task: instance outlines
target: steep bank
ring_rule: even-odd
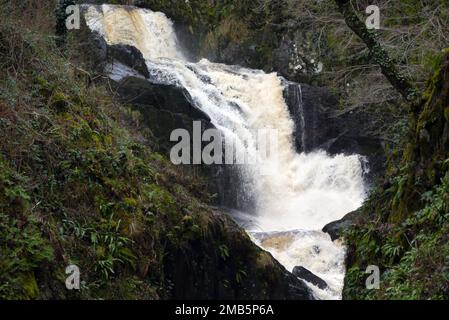
[[[12,0],[2,8],[0,23],[0,132],[4,138],[0,146],[0,251],[0,297],[7,299],[139,299],[187,298],[311,299],[306,285],[289,273],[268,254],[253,244],[245,233],[224,215],[213,211],[207,204],[210,200],[201,177],[174,167],[160,154],[150,129],[146,127],[139,113],[112,98],[109,85],[102,75],[89,68],[86,58],[69,35],[63,47],[56,47],[52,27],[53,1],[36,1],[32,7],[22,7]],[[70,264],[79,265],[81,272],[81,291],[68,291],[65,287],[65,267]]]

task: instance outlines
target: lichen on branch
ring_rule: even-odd
[[[350,0],[335,0],[340,12],[343,16],[347,25],[366,45],[370,51],[370,54],[373,60],[380,66],[382,74],[386,77],[391,84],[407,101],[411,102],[415,100],[417,96],[417,91],[413,86],[397,69],[395,65],[385,49],[381,45],[374,30],[369,30],[359,18],[353,8]]]

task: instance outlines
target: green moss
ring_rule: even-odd
[[[0,250],[2,253],[2,258],[0,262],[0,281],[3,285],[0,288],[0,297],[4,299],[10,299],[19,298],[32,299],[38,297],[38,291],[36,282],[33,272],[42,263],[53,260],[53,249],[44,238],[40,231],[36,226],[36,221],[29,217],[20,216],[20,212],[15,211],[16,218],[8,216],[3,213],[0,214]]]
[[[30,273],[23,275],[21,281],[23,288],[25,294],[27,298],[33,299],[38,297],[39,291],[36,280],[34,274]]]
[[[60,111],[65,110],[69,103],[69,97],[65,94],[61,92],[54,92],[50,99],[50,105]]]

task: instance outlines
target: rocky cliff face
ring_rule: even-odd
[[[284,95],[288,104],[290,112],[295,123],[295,137],[298,152],[308,152],[319,149],[325,150],[330,154],[359,154],[366,157],[366,168],[368,172],[367,178],[369,182],[373,182],[382,173],[384,160],[383,143],[381,137],[373,133],[372,128],[377,116],[362,110],[343,112],[339,109],[337,99],[325,88],[290,82],[286,81]]]
[[[299,150],[316,147],[324,148],[332,153],[355,152],[368,156],[374,173],[382,172],[387,163],[387,172],[378,188],[364,207],[355,214],[362,218],[347,236],[351,249],[348,261],[349,268],[345,293],[348,298],[375,297],[424,298],[447,297],[445,254],[447,240],[443,235],[448,228],[442,218],[447,214],[447,144],[446,105],[444,77],[438,78],[426,93],[424,100],[411,115],[407,115],[406,106],[371,62],[366,50],[335,12],[333,1],[301,1],[295,2],[263,1],[190,1],[176,5],[170,0],[141,0],[135,4],[163,11],[176,20],[185,46],[192,53],[191,57],[207,56],[213,60],[244,65],[269,71],[277,71],[290,81],[324,84],[334,92],[339,92],[338,101],[332,100],[327,92],[304,86],[302,94],[295,83],[287,87],[286,94],[296,125],[296,144]],[[439,36],[448,33],[446,24],[439,22],[447,20],[448,9],[444,3],[400,2],[378,1],[384,15],[385,28],[379,36],[398,65],[421,87],[439,60],[441,49],[447,45]],[[364,266],[377,262],[387,270],[383,276],[384,290],[373,292],[364,291]],[[327,230],[336,236],[352,222],[347,218],[328,226]],[[366,3],[359,2],[355,6],[362,15]],[[433,265],[431,277],[424,265]],[[384,149],[393,150],[385,161]],[[320,98],[316,100],[307,98],[308,92]],[[395,31],[400,28],[404,36],[398,37]],[[299,108],[298,100],[302,95],[304,104]],[[408,116],[412,117],[412,122],[408,126]],[[440,250],[434,250],[436,242]]]
[[[144,115],[144,120],[161,142],[159,146],[166,153],[170,148],[171,144],[167,142],[170,133],[173,129],[184,128],[192,132],[191,124],[193,120],[199,120],[203,122],[206,129],[210,126],[209,119],[193,106],[188,93],[177,87],[150,83],[145,79],[148,71],[141,69],[143,57],[131,47],[101,45],[102,39],[95,34],[91,34],[87,36],[100,44],[95,46],[94,50],[100,50],[101,63],[107,68],[112,64],[116,69],[112,71],[112,77],[116,82],[117,92],[121,100],[130,103]],[[284,94],[296,126],[296,143],[298,151],[310,152],[319,148],[324,149],[333,154],[342,153],[349,154],[366,151],[366,155],[371,156],[370,150],[362,150],[366,145],[358,136],[363,129],[353,125],[349,126],[345,119],[339,117],[337,99],[330,94],[327,89],[306,85],[302,85],[286,80]],[[196,268],[191,271],[193,279],[186,276],[185,267],[178,270],[176,266],[184,264],[176,254],[175,262],[167,270],[175,270],[173,283],[177,288],[176,296],[183,296],[203,294],[208,295],[190,284],[179,284],[185,281],[199,281],[204,287],[214,288],[218,285],[216,280],[196,275],[193,270],[201,269],[200,264],[210,265],[210,271],[217,267],[217,262],[207,258],[200,263],[194,263]],[[216,187],[208,188],[216,192],[222,200],[220,204],[228,204],[227,199],[236,199],[235,194],[228,195],[226,189],[231,190],[236,188],[227,182],[226,172],[218,171],[207,173],[209,183],[217,180]],[[193,249],[190,254],[195,256]],[[376,148],[381,147],[377,143]],[[234,203],[230,207],[236,207]]]

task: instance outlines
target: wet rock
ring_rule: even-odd
[[[359,154],[366,157],[369,167],[367,180],[372,181],[383,172],[384,158],[382,139],[374,130],[366,130],[375,122],[373,116],[369,113],[359,109],[344,113],[340,113],[337,100],[327,89],[313,86],[286,81],[285,85],[284,96],[295,124],[295,139],[297,150],[301,152],[309,152],[318,149],[326,150],[330,155],[341,154]]]
[[[142,54],[138,49],[132,46],[119,44],[120,45],[114,45],[108,46],[107,52],[107,56],[112,59],[121,63],[129,67],[137,72],[146,78],[150,77],[149,72]]]
[[[134,77],[126,77],[119,82],[112,85],[118,95],[118,99],[130,105],[135,109],[139,111],[143,118],[143,124],[151,130],[154,148],[168,157],[173,146],[179,142],[169,140],[172,132],[177,129],[186,129],[192,138],[194,121],[199,121],[201,125],[201,135],[206,130],[214,127],[210,120],[209,116],[192,104],[190,96],[186,91],[178,87],[169,85],[152,84],[145,79]],[[225,170],[225,165],[210,165],[208,166],[197,166],[201,173],[207,177],[209,188],[209,193],[217,195],[212,202],[217,205],[224,205],[234,196],[229,192],[236,188],[232,188],[232,179],[229,179],[229,170]],[[208,142],[203,142],[203,145]]]
[[[202,121],[206,123],[210,123],[210,117],[191,102],[191,97],[184,89],[170,85],[154,84],[145,79],[134,77],[126,77],[120,81],[116,88],[120,98],[129,103],[140,105],[153,106],[160,110],[163,110],[175,114],[183,114],[195,121],[195,120]]]
[[[314,274],[309,270],[301,266],[297,266],[293,269],[292,273],[296,276],[310,283],[311,283],[321,289],[327,289],[328,287],[327,283],[322,279]]]
[[[235,43],[229,43],[227,46],[223,47],[223,49],[217,54],[220,58],[219,60],[224,63],[237,65],[241,65],[243,66],[248,64],[249,57],[249,53],[247,49]]]
[[[325,226],[322,230],[324,232],[329,234],[332,240],[333,241],[339,239],[344,231],[355,223],[355,220],[359,211],[355,211],[351,212],[346,215],[341,219],[330,223]]]
[[[284,92],[284,96],[295,124],[295,138],[297,150],[301,152],[309,152],[324,145],[330,140],[336,136],[330,120],[332,112],[336,109],[337,103],[337,99],[328,92],[325,88],[311,86],[304,84],[299,84],[292,82],[286,82],[286,86]]]
[[[312,61],[297,45],[296,43],[287,36],[283,36],[278,48],[273,50],[273,69],[277,71],[282,76],[294,81],[305,81],[310,80],[313,76],[317,67]]]
[[[289,272],[267,252],[263,250],[253,243],[245,231],[241,228],[225,213],[215,210],[208,225],[209,232],[204,236],[199,236],[188,241],[181,249],[174,244],[169,243],[166,250],[167,255],[164,261],[164,272],[174,285],[170,296],[175,299],[276,299],[313,300],[312,293],[305,283]]]

